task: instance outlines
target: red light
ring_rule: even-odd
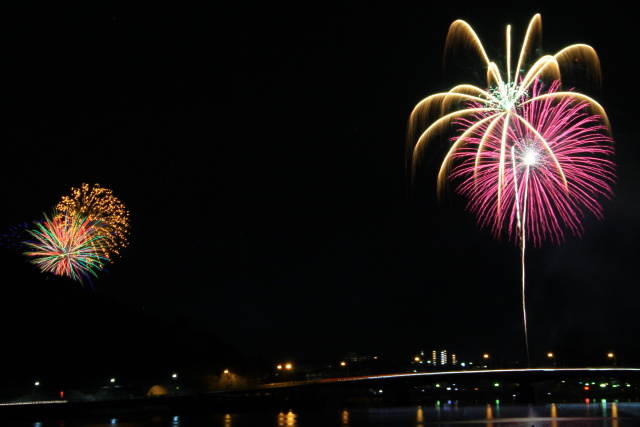
[[[584,386],[584,390],[587,391],[589,390],[589,386]]]

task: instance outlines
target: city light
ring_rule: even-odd
[[[277,370],[282,371],[283,371],[283,379],[286,380],[288,371],[292,371],[293,367],[292,363],[287,363],[283,365],[281,364],[277,365]]]
[[[277,365],[277,369],[280,370],[284,369],[287,370],[291,370],[292,368],[292,364],[290,363],[288,363],[284,365],[281,364]]]

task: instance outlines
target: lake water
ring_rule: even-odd
[[[160,416],[138,416],[115,418],[106,416],[82,420],[65,420],[7,423],[0,420],[0,425],[9,427],[255,427],[281,426],[286,427],[340,427],[357,426],[402,427],[451,426],[518,427],[539,427],[546,426],[555,427],[580,426],[617,427],[636,426],[640,425],[640,403],[624,403],[599,402],[591,403],[532,405],[458,405],[454,403],[438,403],[431,405],[396,407],[370,407],[278,412],[252,412],[203,415],[179,415],[167,414]]]

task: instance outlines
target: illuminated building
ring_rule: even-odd
[[[446,350],[432,350],[431,355],[431,364],[434,366],[446,366],[457,365],[457,359],[455,354],[451,353]]]

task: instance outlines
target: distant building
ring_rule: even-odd
[[[451,353],[446,350],[432,350],[430,359],[425,358],[425,354],[424,351],[420,352],[420,355],[414,358],[414,362],[420,364],[425,364],[429,366],[435,367],[444,366],[454,366],[458,364],[457,359],[455,353]]]

